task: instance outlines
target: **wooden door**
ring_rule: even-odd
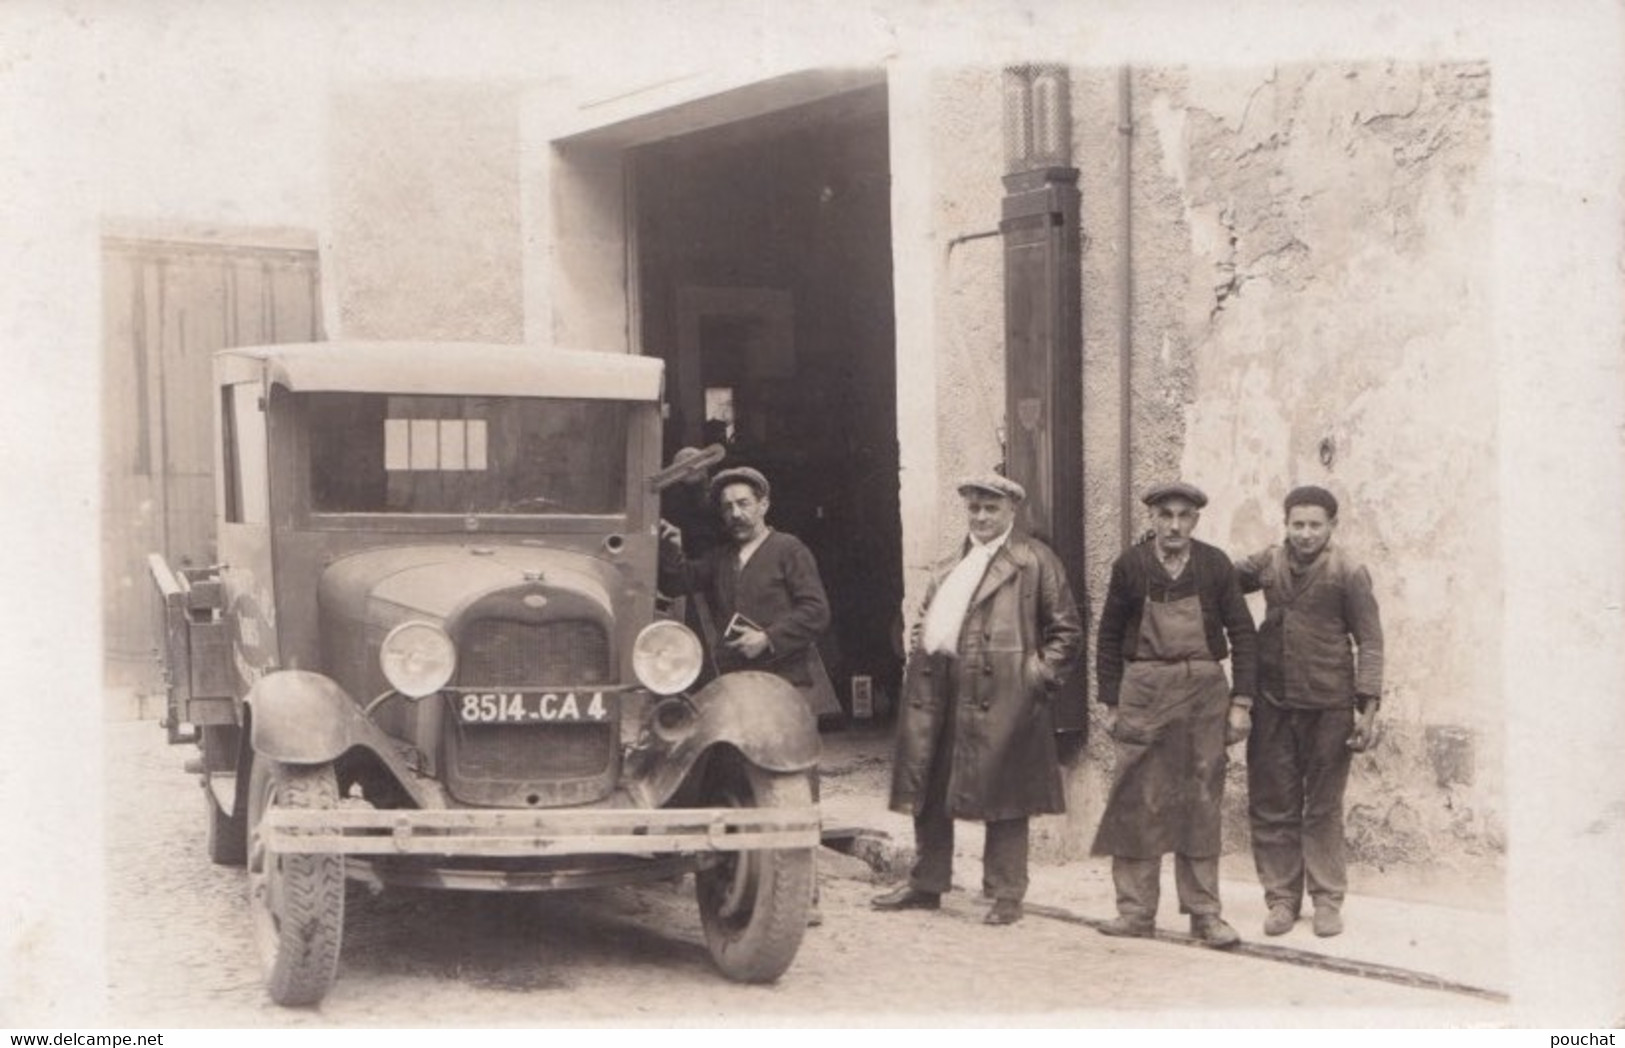
[[[214,414],[211,362],[213,351],[229,346],[320,340],[321,332],[318,261],[313,236],[286,233],[238,237],[213,234],[197,238],[104,236],[103,501],[104,638],[109,681],[142,686],[154,682],[161,621],[144,560],[149,552],[162,552],[175,567],[204,565],[214,560]]]

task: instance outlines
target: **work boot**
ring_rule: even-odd
[[[1279,936],[1291,931],[1297,921],[1298,915],[1293,909],[1283,903],[1277,903],[1270,907],[1263,929],[1267,936]]]
[[[1191,934],[1205,945],[1218,949],[1234,948],[1241,940],[1239,934],[1229,924],[1216,914],[1196,914],[1191,916],[1190,922]]]
[[[873,898],[870,905],[874,909],[884,911],[921,910],[936,910],[940,908],[940,894],[916,889],[907,884],[893,891]]]
[[[1150,937],[1154,935],[1154,923],[1153,919],[1120,915],[1111,920],[1098,925],[1096,929],[1101,934],[1113,937]]]
[[[1312,924],[1315,935],[1322,937],[1332,937],[1343,933],[1344,927],[1339,908],[1322,904],[1317,906],[1313,914]]]
[[[1019,900],[1003,899],[997,899],[984,918],[984,923],[990,925],[1009,925],[1017,922],[1023,918],[1023,906]]]

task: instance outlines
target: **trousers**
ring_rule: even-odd
[[[1160,899],[1161,856],[1149,858],[1113,857],[1112,870],[1118,912],[1123,916],[1138,920],[1154,920]],[[1217,916],[1221,913],[1219,895],[1219,856],[1193,857],[1176,853],[1174,867],[1180,913]]]
[[[954,752],[954,673],[938,674],[939,687],[950,689],[943,704],[945,718],[934,747],[922,804],[914,822],[917,857],[910,874],[910,885],[919,891],[941,894],[950,890],[955,836],[954,820],[947,812],[947,797]],[[986,822],[983,855],[983,894],[994,899],[1022,901],[1028,889],[1029,819],[1024,817]]]
[[[1252,730],[1247,743],[1250,824],[1255,864],[1268,906],[1283,905],[1298,913],[1306,889],[1316,906],[1340,907],[1347,887],[1343,801],[1353,755],[1346,744],[1355,722],[1353,709],[1286,709],[1261,698],[1254,706]]]

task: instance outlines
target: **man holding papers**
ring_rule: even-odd
[[[815,642],[830,623],[829,605],[812,552],[798,539],[767,525],[770,491],[768,480],[756,469],[742,467],[720,471],[710,482],[711,498],[721,517],[727,542],[704,556],[691,560],[683,555],[681,530],[662,521],[661,588],[668,593],[692,593],[702,607],[701,622],[719,674],[748,669],[776,673],[801,691],[815,716],[840,712]]]

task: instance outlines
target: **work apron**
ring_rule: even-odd
[[[1106,810],[1092,848],[1093,854],[1150,859],[1168,852],[1194,857],[1211,857],[1220,854],[1220,810],[1227,760],[1225,739],[1230,687],[1223,669],[1209,652],[1199,598],[1194,595],[1174,601],[1145,601],[1135,659],[1125,665],[1115,732],[1116,768]]]

